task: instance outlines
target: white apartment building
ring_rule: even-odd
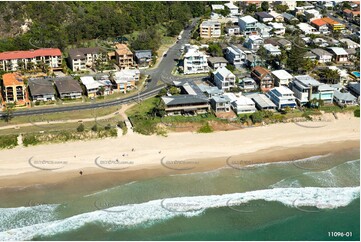
[[[214,77],[214,81],[216,85],[218,88],[223,90],[224,91],[229,91],[231,87],[235,87],[236,77],[232,72],[225,67],[220,67],[222,68],[218,68],[214,73],[213,71]]]
[[[210,70],[209,69],[207,61],[207,56],[203,53],[198,50],[197,46],[192,46],[188,47],[184,56],[184,61],[183,65],[184,69],[184,74],[189,74],[206,73]]]

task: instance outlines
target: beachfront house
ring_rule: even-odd
[[[274,82],[275,86],[286,86],[288,87],[290,82],[293,80],[293,76],[288,72],[285,70],[274,70],[276,71],[272,71],[272,75],[274,78]]]
[[[220,67],[222,68],[218,68],[214,73],[213,71],[214,81],[215,85],[220,89],[221,89],[224,91],[231,91],[229,90],[233,87],[235,87],[236,77],[232,72],[225,67]]]
[[[334,88],[329,85],[321,83],[310,76],[308,75],[301,75],[297,76],[294,76],[294,79],[291,84],[291,90],[293,91],[297,101],[299,105],[303,105],[307,103],[313,99],[322,100],[326,103],[332,103],[334,92]]]
[[[210,100],[211,107],[216,113],[223,112],[230,112],[231,110],[230,100],[231,101],[226,95],[221,95],[219,96],[213,96]]]
[[[188,95],[183,95],[165,96],[161,97],[162,101],[164,105],[164,109],[167,115],[172,115],[193,114],[191,115],[206,113],[210,111],[210,107],[208,101],[208,99],[203,97],[199,97],[198,95],[192,95],[186,94]]]
[[[251,98],[254,102],[258,110],[266,110],[275,111],[277,107],[265,94],[256,93],[252,93],[252,94],[247,95],[247,97]]]
[[[49,78],[35,78],[33,79],[29,79],[28,81],[29,97],[30,95],[32,101],[36,102],[37,101],[54,101],[55,99],[55,89],[52,82]]]
[[[297,106],[295,99],[296,99],[293,92],[287,87],[285,86],[279,86],[281,87],[276,87],[272,88],[269,92],[266,93],[266,96],[269,97],[272,102],[276,105],[279,110],[283,109],[287,107],[293,108]]]
[[[338,90],[335,90],[334,93],[334,102],[338,104],[338,105],[342,107],[347,106],[353,106],[358,104],[357,102],[357,98],[350,93],[348,92],[342,92]]]
[[[228,97],[230,100],[232,110],[237,114],[242,114],[253,113],[257,110],[254,103],[251,98],[245,96],[240,93],[225,93],[224,95]]]
[[[92,76],[82,76],[84,77],[80,77],[80,80],[83,85],[85,88],[86,94],[89,98],[93,98],[100,94],[100,89],[105,87],[99,82],[95,80],[94,79]]]
[[[54,81],[55,86],[58,94],[61,99],[75,99],[82,98],[82,93],[83,91],[78,81],[74,79],[71,77],[63,77],[61,78],[56,78]]]
[[[126,93],[128,91],[133,89],[136,85],[140,79],[140,73],[139,69],[122,69],[121,71],[115,72],[113,73],[111,81],[113,82],[116,89],[118,91]]]

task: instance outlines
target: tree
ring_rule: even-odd
[[[223,54],[221,46],[217,43],[213,43],[209,45],[208,50],[208,51],[212,56],[217,57],[223,56]]]
[[[174,86],[172,86],[172,88],[171,86],[169,90],[170,94],[174,95],[178,95],[180,92],[178,88]]]
[[[246,9],[246,13],[253,13],[257,11],[257,7],[256,4],[249,4]]]
[[[287,61],[287,67],[291,69],[294,72],[299,72],[300,69],[303,69],[305,62],[305,60],[304,55],[307,49],[306,49],[302,40],[299,37],[294,40],[292,49],[291,50],[289,53]]]
[[[93,124],[95,125],[91,128],[92,131],[97,132],[98,130],[97,124]]]
[[[269,9],[269,5],[268,1],[263,1],[261,5],[262,10],[264,11],[268,11]]]
[[[326,68],[319,71],[320,80],[325,83],[332,84],[334,84],[339,83],[340,79],[340,75],[338,71],[339,70],[334,70],[327,68]]]
[[[165,88],[163,88],[159,91],[158,96],[163,96],[167,95],[167,89]]]
[[[236,71],[235,70],[235,66],[230,64],[228,64],[227,63],[226,68],[232,72]]]
[[[253,113],[250,117],[252,121],[254,124],[259,123],[263,121],[263,115],[261,111],[257,111]]]
[[[13,103],[7,103],[5,109],[5,111],[2,117],[3,120],[8,123],[13,117],[13,113],[15,108],[15,104]]]

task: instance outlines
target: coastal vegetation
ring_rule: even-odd
[[[0,149],[12,148],[18,145],[17,136],[18,135],[4,135],[6,136],[1,135],[0,138]]]

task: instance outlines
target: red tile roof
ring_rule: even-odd
[[[321,19],[323,20],[323,21],[327,23],[332,25],[339,24],[340,24],[340,23],[328,17],[325,17]]]
[[[42,49],[33,50],[23,51],[14,51],[4,52],[0,53],[0,60],[20,59],[31,58],[33,58],[43,56],[61,56],[62,54],[62,52],[57,48],[44,48]]]
[[[323,20],[321,19],[316,19],[312,21],[311,22],[311,23],[317,26],[320,26],[328,24]]]
[[[24,83],[21,77],[18,73],[7,73],[2,76],[3,80],[3,84],[5,87],[8,86],[16,86],[18,85],[23,86],[24,84]]]

